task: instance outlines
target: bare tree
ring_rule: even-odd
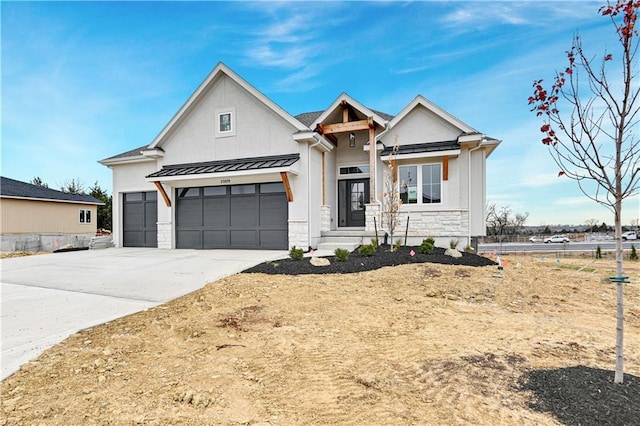
[[[593,218],[585,221],[585,223],[589,228],[592,237],[592,235],[595,227],[596,228],[599,222],[598,219],[593,219]]]
[[[544,88],[542,79],[534,82],[534,92],[529,101],[537,115],[543,118],[541,130],[544,135],[542,142],[547,145],[552,157],[560,169],[559,176],[566,176],[576,181],[584,195],[608,208],[614,213],[616,244],[616,270],[618,278],[623,276],[623,251],[621,235],[622,201],[638,192],[640,173],[638,162],[640,155],[640,145],[633,128],[638,126],[640,86],[637,81],[638,32],[635,26],[640,8],[640,0],[619,0],[600,8],[599,13],[611,20],[619,42],[611,52],[607,50],[599,58],[584,51],[580,35],[574,35],[572,47],[567,53],[568,65],[564,72],[557,72],[550,90]],[[623,345],[623,283],[619,282],[617,288],[616,365],[614,382],[623,383],[624,362]],[[620,68],[615,67],[614,54]],[[560,108],[567,108],[561,115]]]
[[[487,204],[487,215],[486,219],[487,227],[487,233],[499,241],[503,241],[503,238],[512,239],[521,232],[527,219],[528,219],[529,213],[514,213],[510,206],[498,206],[494,203]]]
[[[398,150],[398,141],[396,135],[392,152],[389,156],[388,163],[388,169],[384,171],[384,189],[382,207],[382,218],[383,226],[386,226],[389,233],[391,251],[394,251],[394,234],[395,228],[400,224],[399,214],[402,203],[399,191],[397,161],[395,157]]]
[[[49,188],[48,184],[43,181],[39,176],[35,176],[30,182],[31,184],[45,188]]]
[[[80,178],[73,178],[64,181],[60,186],[60,191],[73,194],[85,194],[85,188],[84,184]]]

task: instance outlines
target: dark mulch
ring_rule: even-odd
[[[354,273],[378,269],[387,266],[394,266],[404,264],[427,263],[473,266],[484,266],[497,265],[493,260],[471,253],[462,253],[462,258],[455,258],[444,254],[445,249],[437,248],[429,255],[420,253],[418,247],[400,247],[396,252],[391,252],[388,246],[381,246],[373,256],[363,256],[356,250],[350,254],[348,260],[344,262],[339,261],[333,256],[326,257],[332,264],[320,267],[311,265],[309,257],[301,260],[294,260],[289,258],[260,264],[244,271],[246,273],[259,273],[292,275],[311,274]],[[413,249],[414,255],[409,254]]]
[[[532,391],[535,399],[529,403],[529,407],[536,411],[548,413],[564,424],[571,425],[640,425],[640,378],[629,374],[625,374],[623,384],[613,384],[614,372],[610,371],[582,366],[573,367],[548,370],[537,370],[529,372],[522,380],[520,384],[521,389]]]

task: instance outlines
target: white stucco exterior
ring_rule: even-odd
[[[324,234],[342,229],[361,230],[364,234],[373,235],[373,217],[380,228],[384,175],[388,162],[389,147],[397,144],[401,151],[395,156],[399,166],[439,164],[443,174],[440,178],[441,201],[433,204],[405,204],[400,213],[402,233],[409,217],[409,236],[416,241],[427,237],[467,239],[485,234],[484,214],[486,171],[486,158],[499,143],[473,129],[420,96],[416,97],[395,118],[374,112],[344,93],[323,112],[293,117],[267,98],[223,64],[219,64],[148,146],[100,161],[113,170],[113,235],[116,246],[123,245],[123,200],[126,193],[158,191],[156,233],[157,247],[176,248],[177,189],[280,182],[287,191],[287,247],[314,248],[321,242]],[[353,182],[372,182],[376,189],[370,200],[363,200],[359,205],[367,207],[362,215],[358,215]],[[261,164],[261,159],[289,159],[285,166]],[[375,135],[375,161],[370,163],[370,136]],[[218,167],[224,161],[238,167]],[[348,224],[344,221],[345,211],[349,212]]]

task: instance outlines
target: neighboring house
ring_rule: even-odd
[[[88,247],[90,238],[96,235],[97,228],[96,221],[98,205],[104,204],[90,195],[71,194],[3,177],[0,177],[0,235],[2,251],[14,251],[18,250],[35,251],[52,251],[70,245],[77,247]]]
[[[287,249],[291,247],[316,248],[329,238],[350,237],[359,242],[370,241],[376,228],[382,239],[381,204],[384,174],[395,142],[400,146],[395,155],[399,165],[400,191],[404,202],[396,235],[404,234],[408,223],[408,241],[417,244],[430,235],[441,245],[448,245],[451,238],[469,244],[471,237],[485,236],[485,193],[486,159],[501,142],[479,132],[418,95],[395,117],[371,109],[343,93],[326,110],[292,116],[220,62],[150,144],[100,161],[113,170],[113,235],[116,246],[147,246],[165,248],[244,248]]]

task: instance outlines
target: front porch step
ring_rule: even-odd
[[[320,252],[333,254],[336,248],[340,248],[352,251],[358,248],[366,237],[368,237],[367,232],[363,230],[339,230],[337,231],[333,231],[323,232],[321,235],[321,240],[318,244],[317,251]]]
[[[338,248],[345,249],[350,252],[354,250],[360,246],[360,242],[332,241],[334,242],[322,242],[318,243],[317,252],[329,252],[332,254]]]

